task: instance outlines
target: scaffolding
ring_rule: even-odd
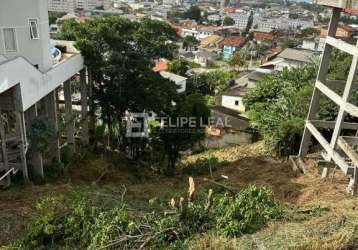
[[[345,175],[349,176],[350,180],[347,191],[353,194],[357,192],[358,175],[357,171],[358,165],[358,132],[353,136],[342,136],[342,130],[349,130],[358,131],[358,123],[351,123],[345,122],[345,118],[348,114],[354,117],[358,117],[358,107],[349,102],[352,92],[356,87],[354,81],[357,69],[358,61],[358,44],[355,46],[337,38],[336,34],[341,14],[345,9],[349,8],[358,7],[358,1],[354,0],[339,1],[327,0],[329,1],[317,0],[317,3],[333,8],[324,50],[321,60],[320,66],[313,93],[299,153],[299,157],[305,156],[308,151],[312,136],[315,138],[325,151],[322,155],[325,163],[333,163],[341,169]],[[352,61],[348,76],[346,81],[327,80],[327,76],[333,47],[352,56]],[[326,96],[339,107],[338,115],[335,121],[325,121],[316,119],[319,111],[321,95]],[[328,129],[333,130],[332,136],[329,142],[318,129]],[[329,164],[325,164],[323,171],[323,177],[327,177],[329,170]],[[343,91],[342,95],[337,94],[334,90],[339,89]]]

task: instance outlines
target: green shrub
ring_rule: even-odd
[[[39,202],[36,207],[37,214],[27,228],[26,232],[20,240],[14,243],[12,247],[23,249],[47,249],[56,248],[97,249],[101,248],[110,249],[139,249],[144,244],[147,249],[182,249],[185,244],[198,235],[208,232],[214,229],[220,234],[226,236],[237,236],[244,233],[251,233],[266,225],[269,220],[278,217],[281,213],[280,207],[273,198],[272,192],[266,188],[259,188],[251,186],[232,197],[225,195],[217,194],[211,209],[205,209],[207,192],[204,188],[197,188],[192,201],[188,206],[184,217],[179,211],[165,215],[163,211],[143,212],[128,208],[125,204],[113,202],[113,198],[110,194],[91,190],[80,190],[56,197],[47,198]]]
[[[226,195],[215,200],[215,207],[217,219],[216,228],[217,232],[222,235],[235,237],[245,233],[252,233],[265,226],[270,219],[277,218],[281,213],[280,206],[275,201],[271,190],[267,188],[259,188],[255,186],[251,186],[236,194],[233,198],[226,194]]]
[[[114,241],[119,236],[127,233],[130,234],[134,234],[138,231],[138,227],[137,222],[133,219],[135,219],[126,209],[122,207],[123,208],[115,208],[107,212],[101,212],[96,219],[94,224],[92,227],[92,235],[90,243],[88,249],[96,249],[101,246],[105,246],[109,242]]]

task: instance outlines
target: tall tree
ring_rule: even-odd
[[[122,123],[122,119],[126,111],[137,112],[142,112],[145,110],[150,110],[158,112],[170,106],[172,101],[176,99],[176,92],[177,86],[172,82],[163,78],[157,73],[153,72],[154,60],[164,56],[171,59],[175,53],[175,46],[173,42],[177,37],[175,32],[167,23],[150,20],[144,20],[141,22],[134,22],[124,18],[116,17],[109,17],[104,19],[95,19],[80,24],[74,30],[76,38],[76,45],[81,52],[85,59],[85,63],[89,69],[94,82],[93,94],[93,103],[99,106],[101,117],[107,126],[110,133],[116,128],[121,132]]]
[[[235,23],[234,19],[228,16],[226,16],[223,21],[223,25],[226,26],[230,26],[235,24]]]
[[[162,149],[167,156],[167,173],[170,175],[175,172],[175,166],[177,161],[180,157],[180,152],[190,149],[197,142],[201,140],[205,137],[205,124],[207,123],[210,112],[206,104],[206,102],[203,96],[199,94],[193,94],[188,96],[183,95],[166,113],[166,123],[163,127],[158,126],[153,132],[152,136],[156,138],[156,142],[160,142]],[[172,125],[176,123],[176,127]]]
[[[193,36],[186,36],[183,40],[183,48],[187,50],[188,49],[190,49],[198,45],[199,43],[199,41]]]
[[[185,16],[187,19],[196,20],[194,21],[200,22],[201,20],[201,11],[199,7],[197,6],[192,6],[186,11]]]

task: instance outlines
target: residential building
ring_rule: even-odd
[[[253,30],[257,31],[266,32],[270,32],[274,30],[291,30],[295,31],[298,29],[303,29],[311,27],[314,27],[313,18],[312,20],[308,20],[294,19],[283,17],[275,18],[273,17],[267,18],[260,16],[254,16],[253,21]]]
[[[174,82],[179,88],[177,90],[178,93],[182,93],[186,91],[186,84],[187,78],[167,71],[160,71],[160,75],[164,78],[168,79]]]
[[[249,119],[238,112],[238,111],[227,108],[220,105],[216,105],[214,106],[210,106],[211,115],[215,120],[228,121],[230,126],[225,128],[219,125],[215,125],[210,127],[206,129],[206,136],[202,144],[209,148],[214,148],[225,147],[235,145],[247,144],[252,143],[255,137],[254,131],[250,129]]]
[[[223,39],[224,40],[220,42],[220,46],[223,50],[223,57],[225,60],[229,60],[235,52],[241,48],[246,42],[246,40],[244,37],[238,36],[234,36],[230,37],[227,37]]]
[[[211,52],[207,51],[199,51],[195,53],[195,55],[194,62],[199,64],[204,67],[208,66],[208,64],[209,62],[214,60],[218,58],[218,54],[216,53]]]
[[[352,27],[347,25],[339,24],[336,33],[336,37],[343,38],[351,38],[354,36],[358,35],[358,30]],[[324,28],[321,28],[320,36],[322,37],[326,37],[328,33],[328,28],[326,27],[322,27]]]
[[[245,112],[245,107],[243,102],[243,98],[249,89],[245,86],[237,86],[233,88],[226,91],[222,93],[221,98],[221,106],[243,113]]]
[[[63,45],[67,53],[62,53],[51,45],[48,21],[48,0],[1,0],[0,19],[0,128],[6,135],[0,135],[2,142],[6,142],[2,147],[2,155],[0,159],[0,174],[4,174],[10,182],[9,175],[12,171],[22,171],[24,179],[28,181],[31,175],[44,179],[43,157],[42,153],[36,150],[28,151],[29,143],[28,133],[35,119],[40,116],[46,119],[58,133],[57,108],[56,97],[58,88],[63,87],[65,92],[66,128],[67,143],[72,154],[75,149],[74,135],[75,129],[73,120],[72,105],[71,78],[80,72],[80,79],[82,103],[81,116],[84,122],[82,132],[84,143],[88,144],[87,104],[86,85],[86,78],[83,58],[79,52],[69,53],[69,48],[67,52],[67,45],[73,47],[73,43],[66,41]],[[51,140],[50,153],[47,160],[60,162],[60,151],[59,138],[55,138]],[[28,160],[32,166],[31,170],[27,168]],[[7,157],[8,154],[15,154],[11,158]],[[7,138],[11,133],[13,139]],[[9,147],[8,142],[14,145]],[[14,153],[13,146],[17,147]],[[5,129],[3,124],[7,124]]]
[[[107,0],[76,0],[76,8],[80,10],[86,11],[91,11],[95,9],[97,8],[95,7],[103,6],[104,9],[108,9],[111,5],[112,4],[111,1]]]
[[[95,9],[99,6],[103,6],[105,10],[106,9],[110,8],[112,4],[112,0],[48,0],[48,10],[50,11],[59,12],[74,13],[76,9],[82,10],[87,12],[91,11]]]
[[[224,39],[220,36],[216,35],[211,35],[213,36],[209,36],[201,40],[200,44],[199,49],[213,52],[219,50],[219,46],[220,42]]]
[[[271,33],[263,32],[259,32],[257,31],[253,33],[253,38],[257,43],[258,44],[262,44],[270,46],[273,44],[274,40],[274,35]]]
[[[301,48],[306,50],[310,50],[314,51],[321,52],[324,50],[324,41],[320,41],[323,39],[321,38],[314,38],[310,39],[306,39],[302,41],[302,45]],[[323,40],[325,40],[324,37]]]
[[[57,12],[74,13],[76,6],[76,0],[48,0],[48,10],[50,11]]]
[[[211,14],[210,16],[209,14],[207,18],[209,22],[217,22],[221,20],[221,16],[218,14]]]
[[[274,70],[278,71],[282,71],[285,68],[293,68],[301,66],[312,63],[312,60],[314,56],[316,56],[315,52],[310,50],[298,49],[287,48],[279,54],[275,60],[271,62],[274,63]]]
[[[232,18],[235,22],[235,24],[239,29],[244,30],[247,28],[249,21],[250,17],[250,13],[242,12],[244,13],[227,13],[226,16]]]
[[[215,31],[216,31],[221,28],[220,27],[210,26],[201,26],[197,25],[199,26],[189,27],[183,27],[182,29],[182,33],[181,33],[183,37],[190,36],[194,36],[197,40],[201,41],[201,40],[213,35]]]
[[[155,67],[153,67],[153,71],[156,72],[166,71],[168,68],[168,61],[164,59],[161,60],[157,63]]]

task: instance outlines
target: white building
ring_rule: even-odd
[[[222,93],[221,98],[221,106],[237,111],[241,113],[245,113],[245,107],[243,101],[243,97],[244,97],[248,90],[246,86],[237,86],[233,88],[226,91]]]
[[[186,84],[187,78],[170,72],[165,71],[161,71],[160,74],[162,77],[168,79],[172,81],[179,87],[177,91],[178,93],[182,93],[186,91]]]
[[[244,30],[246,29],[249,22],[250,14],[251,13],[247,13],[243,12],[244,13],[229,13],[225,16],[232,18],[235,22],[235,24],[239,29]]]
[[[309,21],[297,19],[292,19],[283,17],[277,18],[265,18],[258,16],[254,16],[252,28],[259,31],[266,32],[270,32],[275,29],[287,30],[292,29],[292,30],[303,29],[311,27],[314,27],[313,19]]]
[[[201,41],[201,40],[206,38],[214,34],[214,31],[219,29],[221,28],[211,27],[202,27],[198,28],[194,27],[196,28],[183,28],[182,31],[182,35],[183,37],[190,36],[194,36],[197,40]]]
[[[93,10],[97,7],[102,6],[106,9],[110,8],[112,4],[112,0],[48,0],[48,10],[50,11],[59,12],[74,13],[76,9],[82,10],[88,12]]]
[[[49,11],[58,12],[72,13],[75,11],[76,5],[76,0],[48,0],[48,9]]]
[[[302,49],[297,49],[287,48],[278,55],[277,58],[262,65],[266,67],[270,66],[274,67],[275,72],[276,71],[281,71],[285,68],[295,68],[309,64],[311,64],[315,61],[314,57],[317,56],[314,51]]]
[[[5,130],[3,119],[10,116],[16,118],[7,120],[7,127],[12,126],[9,121],[16,121],[10,132],[15,134],[15,140],[20,151],[19,157],[13,158],[14,162],[10,162],[8,158],[3,156],[8,149],[2,145],[3,153],[0,162],[0,175],[8,173],[11,168],[22,171],[25,179],[29,180],[26,157],[30,157],[31,161],[33,174],[43,178],[44,174],[42,157],[41,153],[35,151],[28,153],[28,145],[27,132],[30,128],[32,123],[40,113],[56,128],[58,128],[57,119],[56,91],[63,84],[66,95],[66,118],[69,122],[67,126],[67,136],[69,145],[74,149],[74,123],[71,124],[72,109],[71,77],[81,71],[81,86],[86,86],[83,57],[78,53],[69,53],[61,59],[59,63],[54,64],[51,52],[48,18],[48,5],[47,0],[1,0],[0,17],[0,130]],[[59,146],[59,141],[57,137],[53,142],[53,157],[60,161]],[[86,116],[87,104],[81,107]],[[58,57],[60,51],[52,48]],[[40,110],[39,106],[44,107]]]
[[[107,9],[111,6],[111,2],[108,0],[76,0],[76,8],[82,10],[87,11],[91,11],[95,9],[97,7],[102,6],[105,8],[103,9]]]

